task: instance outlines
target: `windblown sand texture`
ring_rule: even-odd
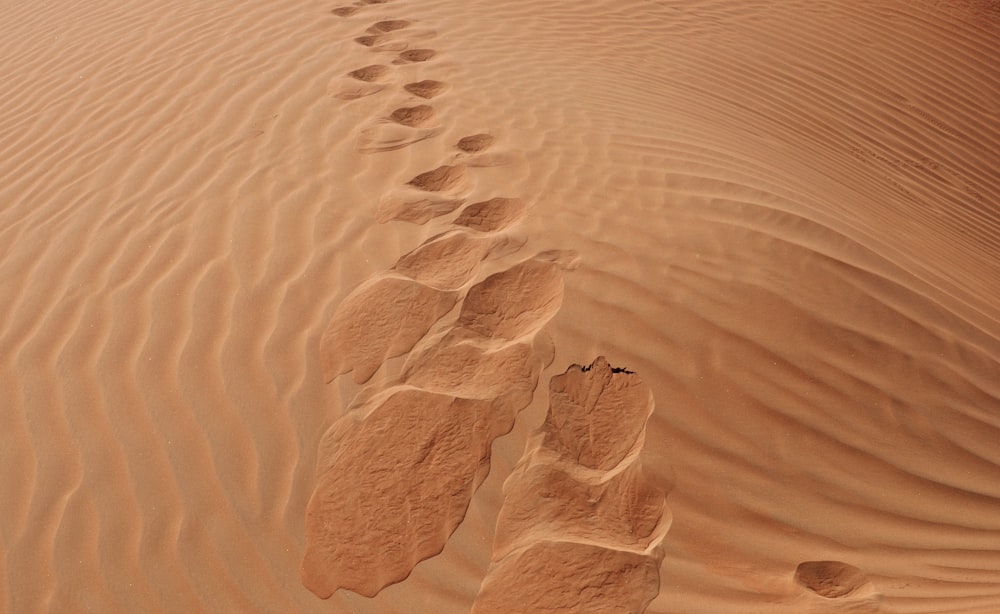
[[[996,614],[1000,608],[1000,7],[990,0],[844,2],[418,0],[81,3],[7,2],[0,10],[0,357],[0,612],[271,612],[395,614],[497,611],[528,589],[560,608],[706,614],[864,612]],[[624,383],[640,377],[656,407],[622,395],[619,419],[582,420],[539,382],[587,383],[600,373],[599,355]]]

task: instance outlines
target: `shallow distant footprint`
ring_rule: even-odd
[[[372,64],[351,71],[333,81],[328,88],[330,95],[343,100],[352,100],[372,95],[383,90],[386,86],[378,82],[388,75],[391,69],[387,66],[379,64]]]
[[[434,123],[436,116],[435,110],[430,105],[418,105],[411,107],[400,107],[393,111],[387,118],[378,120],[371,125],[361,130],[358,140],[358,150],[363,153],[375,153],[391,151],[405,147],[437,135],[440,131],[440,127],[427,126]]]
[[[397,59],[393,61],[394,64],[417,63],[428,61],[436,55],[436,51],[429,49],[409,49],[398,54]]]
[[[405,49],[409,46],[407,42],[400,40],[395,40],[386,35],[366,35],[355,38],[355,42],[363,46],[371,48],[376,51],[400,51]]]
[[[383,197],[376,212],[376,221],[383,223],[390,221],[404,221],[417,224],[423,224],[433,218],[452,212],[464,203],[462,196],[470,187],[465,165],[443,165],[432,170],[417,175],[401,188]]]
[[[472,167],[490,167],[499,166],[511,163],[515,159],[511,153],[497,153],[487,152],[495,143],[495,137],[486,133],[480,133],[463,137],[456,143],[455,147],[460,153],[459,158],[462,163]]]
[[[404,20],[383,20],[375,23],[367,29],[368,32],[377,34],[378,33],[386,33],[402,29],[411,25],[411,22]]]
[[[341,7],[338,7],[331,10],[332,14],[342,17],[346,17],[351,15],[355,13],[359,10],[357,6],[345,6]]]
[[[404,85],[404,89],[408,92],[416,96],[427,99],[433,98],[443,93],[449,87],[445,83],[434,80],[424,80]]]
[[[456,144],[456,148],[463,152],[470,153],[479,153],[491,147],[495,142],[495,137],[489,134],[484,133],[480,133],[461,138]]]
[[[346,74],[350,77],[359,81],[368,82],[373,82],[379,80],[389,73],[390,69],[387,65],[373,64],[352,71]]]

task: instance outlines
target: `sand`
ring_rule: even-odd
[[[733,614],[824,612],[1000,612],[1000,6],[990,0],[850,2],[418,0],[74,3],[7,3],[0,14],[0,365],[0,614],[35,612],[620,612]]]

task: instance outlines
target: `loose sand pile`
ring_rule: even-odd
[[[1000,8],[990,0],[850,2],[427,0],[78,3],[7,3],[0,11],[0,360],[0,612],[355,612],[359,613],[628,612],[638,613],[999,612],[1000,590]]]

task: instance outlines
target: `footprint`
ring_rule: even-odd
[[[442,290],[457,290],[470,281],[483,261],[492,256],[508,253],[520,247],[509,239],[493,239],[474,237],[463,231],[457,230],[439,235],[430,239],[416,249],[401,257],[393,267],[393,271],[426,285]]]
[[[459,185],[464,184],[467,178],[466,167],[462,165],[442,165],[433,170],[422,173],[416,176],[407,183],[409,185],[421,190],[429,192],[440,192],[458,187]]]
[[[514,198],[495,197],[486,201],[477,202],[464,208],[453,223],[481,232],[497,232],[507,228],[524,217],[526,213],[526,204],[522,199]]]
[[[434,80],[424,80],[407,84],[403,88],[408,92],[422,98],[429,99],[433,98],[443,93],[448,87],[445,83]]]
[[[378,223],[386,223],[392,221],[399,221],[422,225],[434,218],[449,214],[464,204],[464,199],[458,198],[426,197],[410,198],[390,195],[383,198],[379,204],[375,218]]]
[[[617,548],[643,553],[661,543],[669,528],[672,517],[665,505],[665,493],[652,482],[637,462],[607,480],[604,473],[585,482],[586,477],[568,467],[554,464],[541,453],[521,463],[504,488],[504,503],[498,518],[493,558],[498,561],[520,548],[558,535],[561,540],[588,543],[614,544]]]
[[[453,307],[457,300],[457,293],[438,290],[408,279],[387,277],[375,280],[358,288],[338,306],[320,340],[320,347],[324,377],[328,383],[341,374],[352,371],[355,383],[367,382],[387,359],[407,353],[426,334],[432,325]]]
[[[324,435],[320,450],[318,481],[306,511],[306,549],[300,574],[306,587],[324,599],[342,587],[371,598],[384,587],[406,579],[416,564],[439,553],[464,517],[472,496],[488,473],[492,441],[512,428],[513,416],[500,414],[490,402],[463,399],[411,389],[396,389],[378,397],[361,421],[351,414],[341,419]]]
[[[357,43],[363,46],[370,47],[374,46],[377,43],[384,39],[380,36],[374,35],[364,35],[366,36],[361,36],[354,39]]]
[[[457,143],[455,148],[467,153],[478,153],[486,150],[494,144],[495,138],[491,135],[482,133],[463,137]]]
[[[538,376],[544,365],[544,356],[535,356],[531,340],[502,347],[496,351],[465,342],[452,343],[452,339],[445,338],[442,342],[432,346],[425,351],[412,353],[403,367],[401,379],[406,384],[420,389],[474,399],[492,399],[504,394],[518,393],[518,397],[526,406],[530,401]]]
[[[393,61],[394,64],[415,63],[424,62],[431,59],[436,55],[436,51],[429,49],[409,49],[398,54],[397,59]]]
[[[461,162],[471,167],[492,167],[510,164],[515,161],[515,156],[510,153],[484,153],[494,145],[496,139],[491,135],[483,133],[464,137],[456,143],[456,149],[463,153],[459,154]]]
[[[606,471],[613,469],[629,456],[636,454],[643,444],[646,421],[653,411],[653,401],[651,393],[638,377],[626,370],[612,368],[602,355],[589,367],[574,365],[562,375],[552,379],[550,387],[550,404],[549,415],[542,429],[543,439],[542,445],[563,459],[590,469]]]
[[[441,131],[440,127],[436,127],[424,129],[414,129],[385,120],[380,120],[360,131],[357,142],[357,148],[360,153],[381,153],[396,150],[436,136]]]
[[[377,64],[366,66],[347,73],[347,76],[363,82],[373,82],[378,80],[385,76],[391,70],[388,66]]]
[[[613,612],[617,614],[641,614],[659,592],[659,561],[653,557],[587,544],[553,541],[542,541],[507,557],[493,567],[483,582],[479,595],[472,609],[472,614],[533,614],[539,612]]]
[[[437,117],[434,109],[428,105],[420,105],[412,107],[402,107],[395,110],[387,119],[379,120],[367,127],[362,129],[358,138],[357,148],[362,153],[377,153],[395,150],[435,136],[440,132],[440,127],[422,128],[433,121]]]
[[[358,7],[350,6],[345,6],[341,7],[338,7],[331,10],[332,14],[342,17],[346,17],[351,15],[358,11]]]
[[[652,412],[652,393],[637,375],[625,369],[613,368],[602,355],[589,366],[574,365],[550,381],[550,406],[545,421],[529,441],[527,449],[503,487],[504,499],[498,517],[492,562],[472,611],[476,613],[555,611],[611,611],[641,614],[659,591],[659,567],[663,557],[662,543],[672,519],[665,503],[665,493],[643,473],[636,454],[644,441],[646,421]]]
[[[448,214],[464,204],[464,199],[459,196],[469,187],[466,167],[462,165],[443,165],[435,169],[417,175],[399,190],[382,198],[376,213],[376,221],[383,223],[390,221],[404,221],[417,224],[423,224],[435,217]]]
[[[562,271],[565,267],[563,263],[535,256],[498,273],[491,275],[471,288],[463,301],[453,335],[464,339],[489,340],[499,343],[507,343],[537,332],[554,316],[561,306],[564,290]]]
[[[425,125],[434,119],[436,115],[434,108],[428,105],[418,105],[411,107],[402,107],[395,110],[390,114],[389,119],[394,122],[409,127],[417,127]]]
[[[797,583],[820,596],[830,599],[837,599],[853,597],[866,597],[874,594],[874,589],[865,574],[859,568],[837,561],[812,561],[801,563],[796,569],[794,577]]]
[[[411,22],[404,20],[385,20],[374,23],[366,31],[374,34],[391,32],[405,28],[412,24]]]

